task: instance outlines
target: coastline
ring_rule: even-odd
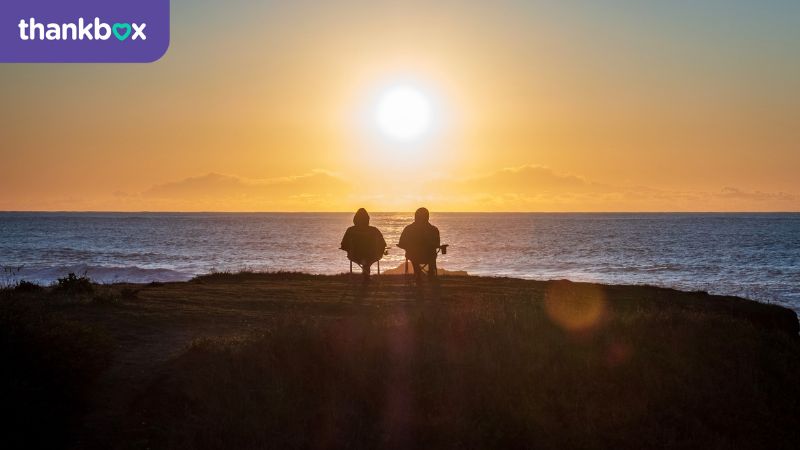
[[[566,278],[577,281],[611,284],[644,284],[743,297],[787,306],[800,313],[796,238],[800,223],[799,214],[571,214],[495,214],[441,213],[436,220],[452,250],[441,262],[440,267],[461,270],[476,276],[503,276],[541,280]],[[70,213],[53,215],[23,214],[11,217],[0,214],[0,226],[9,238],[0,243],[3,267],[23,268],[16,278],[48,285],[71,271],[104,283],[183,281],[212,271],[302,271],[315,274],[333,275],[347,270],[347,260],[338,248],[343,230],[351,223],[351,213],[261,214],[207,214],[185,213],[157,214],[116,213],[112,214]],[[402,225],[408,223],[408,214],[373,213],[373,221],[393,246],[398,240]],[[394,248],[381,263],[385,270],[402,265],[402,251]]]

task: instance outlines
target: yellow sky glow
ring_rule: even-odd
[[[622,15],[562,6],[536,7],[511,1],[488,6],[476,3],[400,6],[339,2],[259,7],[233,1],[229,15],[177,1],[172,46],[164,60],[151,65],[0,66],[0,210],[227,211],[351,211],[361,206],[382,211],[411,210],[422,204],[439,211],[799,211],[800,203],[800,64],[795,53],[800,28],[783,23],[781,11],[731,17],[711,14],[700,24],[696,11],[668,5],[673,16],[640,8]],[[426,124],[394,125],[397,136],[416,126],[422,131],[408,139],[394,139],[381,122],[381,99],[394,88],[406,86],[418,91],[431,110]],[[411,116],[421,114],[411,99]]]

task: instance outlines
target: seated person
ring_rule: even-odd
[[[419,208],[415,214],[415,219],[413,223],[405,227],[401,235],[398,246],[406,251],[406,258],[411,261],[416,278],[420,281],[422,274],[421,265],[428,264],[428,275],[433,279],[437,276],[437,268],[436,264],[437,252],[440,246],[440,234],[438,228],[429,223],[429,211],[425,208]]]
[[[369,225],[370,220],[370,216],[364,208],[360,208],[355,214],[353,220],[354,226],[349,227],[346,231],[341,243],[341,249],[346,251],[349,260],[359,264],[362,268],[362,272],[366,282],[369,278],[371,265],[382,258],[386,249],[386,243],[381,232],[375,227]]]

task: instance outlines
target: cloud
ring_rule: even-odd
[[[547,167],[534,165],[527,165],[519,167],[502,169],[492,173],[455,182],[457,187],[474,191],[489,189],[496,192],[515,193],[524,193],[561,192],[565,191],[584,192],[602,189],[602,185],[591,182],[580,176],[558,173]]]
[[[786,192],[767,192],[730,186],[710,191],[661,189],[646,186],[604,183],[576,174],[564,173],[541,165],[525,165],[501,169],[480,175],[462,178],[441,178],[410,186],[404,191],[392,190],[390,186],[377,185],[364,187],[325,170],[316,170],[300,175],[262,179],[253,179],[227,174],[211,173],[158,184],[138,193],[118,191],[100,199],[71,195],[41,199],[14,198],[15,203],[0,201],[1,209],[166,211],[333,211],[352,210],[361,206],[378,211],[409,211],[423,204],[439,211],[751,211],[800,211],[800,195]]]
[[[598,182],[579,175],[561,173],[547,167],[535,165],[526,165],[521,167],[506,168],[480,176],[461,179],[445,179],[430,183],[427,188],[430,192],[437,192],[438,203],[449,205],[449,209],[475,209],[491,211],[715,211],[724,210],[753,211],[800,210],[800,196],[786,193],[768,193],[757,191],[750,191],[729,187],[717,192],[661,189],[636,185],[615,185]]]
[[[728,199],[743,200],[765,202],[781,201],[790,202],[800,202],[800,196],[783,192],[772,193],[757,191],[744,191],[740,189],[732,187],[725,187],[721,192],[717,194],[718,197]]]
[[[212,173],[157,185],[150,188],[141,193],[140,198],[148,204],[158,205],[157,208],[172,207],[209,210],[301,210],[328,209],[351,191],[351,185],[336,175],[322,170],[316,170],[303,175],[264,179],[251,179],[230,175]]]
[[[454,209],[465,208],[469,205],[474,205],[469,209],[498,210],[566,210],[585,209],[587,203],[606,201],[611,197],[621,195],[622,190],[573,174],[561,173],[544,166],[534,165],[525,165],[517,167],[505,168],[486,174],[469,178],[436,180],[428,185],[427,189],[432,192],[437,192],[442,203],[453,203],[457,205]]]

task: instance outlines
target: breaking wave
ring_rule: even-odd
[[[22,267],[21,269],[12,271],[8,276],[11,282],[23,280],[43,285],[51,284],[70,273],[87,276],[97,283],[119,283],[123,282],[138,283],[188,281],[196,274],[161,268],[145,268],[133,266],[123,267],[94,266],[82,264],[65,266],[34,268]]]

